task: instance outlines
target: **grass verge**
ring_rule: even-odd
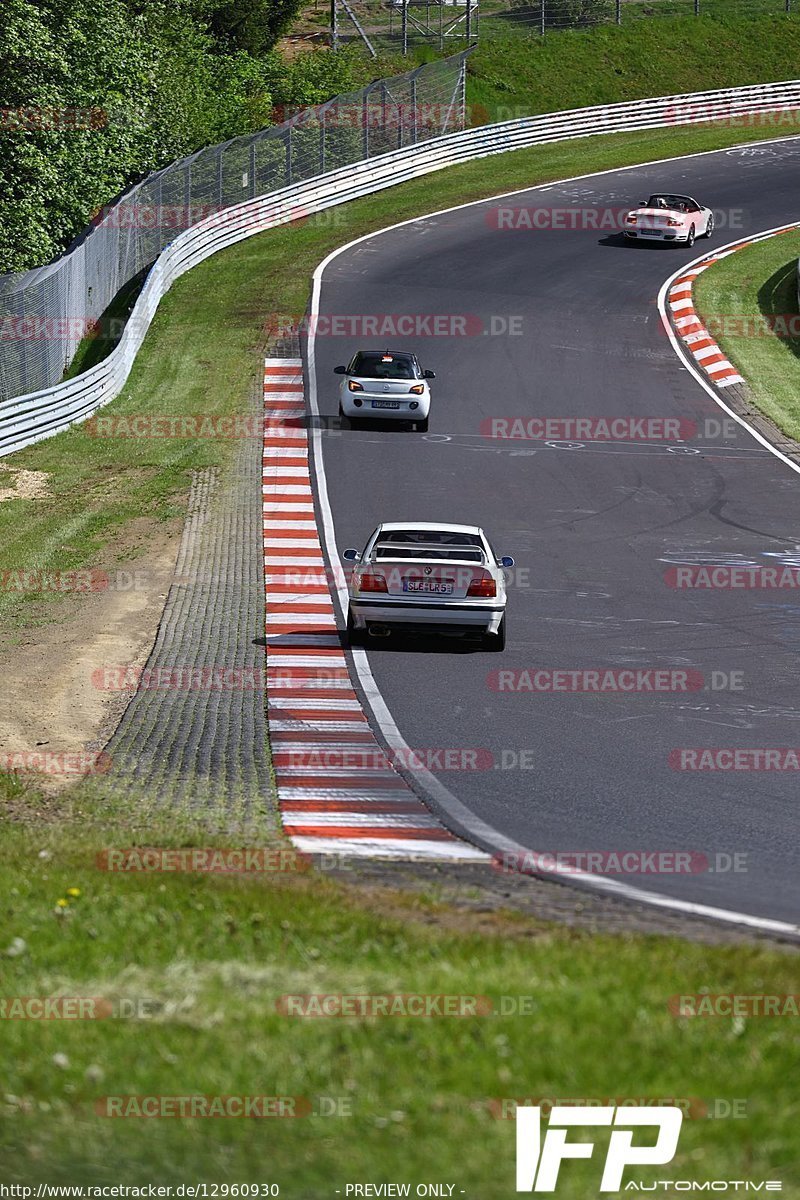
[[[235,878],[180,874],[113,874],[95,869],[97,850],[126,844],[125,815],[83,794],[70,812],[62,801],[57,823],[5,826],[0,862],[0,887],[4,898],[3,997],[102,997],[118,1015],[88,1020],[5,1020],[0,1112],[0,1176],[6,1182],[69,1184],[278,1183],[285,1196],[325,1197],[352,1181],[438,1181],[491,1200],[513,1194],[514,1122],[497,1118],[492,1102],[513,1097],[679,1099],[688,1112],[676,1160],[658,1178],[784,1178],[789,1196],[798,1108],[794,1078],[785,1061],[790,1019],[675,1019],[668,1007],[670,996],[700,991],[785,994],[796,990],[796,958],[767,949],[702,947],[668,939],[592,936],[500,912],[488,919],[466,911],[454,913],[431,898],[342,886],[319,874],[276,874]],[[388,994],[489,997],[492,1015],[460,1017],[298,1017],[279,1012],[282,995]],[[244,1095],[301,1097],[313,1114],[293,1119],[112,1118],[98,1102],[107,1097]],[[596,1164],[571,1164],[565,1166],[558,1194],[576,1200],[596,1193]],[[152,829],[151,845],[202,844],[202,832]],[[732,1101],[737,1101],[741,1119],[707,1119]],[[649,1180],[654,1172],[633,1171],[630,1177]]]
[[[532,113],[796,78],[800,43],[800,13],[744,16],[716,11],[713,16],[654,17],[631,21],[621,26],[603,25],[592,29],[555,32],[542,39],[534,28],[514,29],[513,15],[501,23],[510,29],[498,29],[499,19],[487,17],[481,21],[481,41],[469,61],[468,102],[487,111],[489,121]],[[796,117],[785,115],[783,128],[788,132],[797,125]]]
[[[746,379],[751,397],[759,408],[789,437],[800,440],[800,345],[797,292],[797,260],[800,255],[800,235],[800,231],[781,235],[745,248],[724,259],[703,273],[695,284],[695,303],[704,320],[731,361]]]

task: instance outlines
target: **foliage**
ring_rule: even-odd
[[[231,29],[225,34],[216,18],[221,9],[208,0],[105,0],[102,5],[86,0],[3,0],[0,56],[0,272],[22,271],[52,259],[88,224],[93,214],[133,181],[199,148],[269,125],[275,106],[314,104],[352,86],[351,59],[345,54],[312,53],[287,63],[271,48],[256,56],[249,48],[271,46],[294,0],[276,0],[252,6],[253,14],[269,7],[275,19],[257,42],[232,22],[235,5],[225,5]]]

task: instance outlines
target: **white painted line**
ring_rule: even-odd
[[[364,838],[353,840],[342,838],[305,837],[296,834],[292,839],[294,846],[303,852],[354,857],[418,860],[461,861],[485,861],[486,855],[466,843],[455,840],[441,841],[428,841],[421,839],[376,839]]]

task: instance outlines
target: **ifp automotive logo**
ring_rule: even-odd
[[[541,1135],[541,1108],[532,1106],[517,1107],[517,1192],[554,1192],[563,1159],[591,1159],[594,1149],[594,1141],[570,1142],[567,1137],[568,1129],[580,1126],[613,1126],[599,1190],[606,1193],[621,1191],[624,1168],[631,1165],[663,1165],[671,1162],[676,1152],[683,1118],[683,1111],[677,1106],[665,1106],[650,1110],[610,1106],[591,1108],[576,1106],[556,1106],[551,1109],[548,1127],[543,1139]],[[654,1144],[634,1146],[633,1127],[658,1126],[658,1135]]]
[[[599,1187],[599,1193],[617,1193],[623,1191],[666,1192],[781,1192],[783,1187],[781,1180],[716,1179],[712,1180],[663,1179],[641,1183],[630,1181],[623,1184],[625,1168],[635,1166],[662,1166],[672,1162],[677,1151],[684,1113],[678,1105],[661,1104],[651,1108],[610,1105],[591,1106],[554,1105],[550,1108],[548,1127],[542,1139],[541,1129],[542,1107],[526,1105],[516,1107],[517,1147],[516,1192],[554,1193],[562,1163],[565,1159],[592,1159],[595,1140],[568,1141],[568,1131],[577,1127],[612,1127]],[[648,1126],[657,1128],[655,1142],[651,1132],[641,1138],[644,1144],[634,1144],[636,1130]]]

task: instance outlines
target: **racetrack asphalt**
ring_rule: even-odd
[[[494,767],[434,771],[452,793],[491,827],[535,852],[683,851],[730,869],[621,876],[643,890],[782,921],[800,920],[797,771],[680,771],[670,766],[670,752],[684,748],[771,748],[800,746],[800,703],[797,680],[800,604],[793,590],[675,590],[664,579],[671,567],[696,563],[771,565],[800,562],[800,478],[739,426],[723,426],[724,414],[675,354],[662,326],[655,299],[666,278],[705,249],[796,219],[800,179],[800,142],[784,141],[596,175],[421,219],[354,244],[332,260],[323,274],[315,349],[322,452],[337,545],[361,547],[380,520],[439,520],[480,524],[499,552],[517,559],[509,590],[507,650],[499,655],[443,641],[381,640],[367,652],[374,679],[405,741],[413,748],[489,749]],[[346,363],[355,349],[385,343],[395,349],[413,349],[436,374],[429,434],[395,426],[339,429],[335,364]],[[556,216],[560,228],[498,230],[491,210],[502,207],[599,212],[629,208],[657,189],[691,194],[718,213],[715,240],[687,247],[623,244],[619,235],[582,217]],[[672,418],[698,426],[681,446],[673,440],[510,440],[487,437],[487,421],[507,417]],[[700,672],[699,690],[602,694],[497,690],[497,671],[628,669]],[[464,316],[467,336],[372,336],[350,328],[331,336],[323,319],[378,314]]]

